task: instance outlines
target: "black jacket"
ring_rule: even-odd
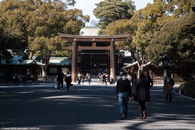
[[[69,85],[71,84],[71,75],[69,73],[67,76],[66,74],[65,81],[68,86]]]
[[[150,96],[149,91],[150,87],[148,81],[147,82],[145,78],[144,78],[140,80],[139,81],[136,88],[137,92],[137,102],[143,102],[150,101]]]
[[[57,79],[57,81],[62,82],[63,82],[64,73],[63,75],[63,73],[59,73]]]
[[[131,90],[130,81],[127,79],[122,79],[122,78],[118,80],[117,83],[116,87],[115,96],[118,96],[118,93],[128,93],[129,96],[131,96]]]

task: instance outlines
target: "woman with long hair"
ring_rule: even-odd
[[[139,80],[136,88],[137,92],[137,102],[139,102],[139,107],[140,119],[145,119],[147,118],[146,113],[146,109],[145,102],[150,101],[150,96],[149,91],[150,87],[148,81],[147,81],[145,76],[144,73],[142,73],[140,74],[140,78]]]

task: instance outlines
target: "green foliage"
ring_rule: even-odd
[[[1,44],[0,53],[1,53],[10,58],[11,58],[9,53],[7,53],[7,49],[12,49],[13,52],[18,54],[19,55],[23,53],[27,46],[27,41],[26,37],[24,37],[23,33],[17,32],[13,32],[9,30],[6,30],[2,27],[1,26],[0,33],[0,46]]]
[[[186,95],[187,96],[195,98],[195,80],[191,81],[185,83],[181,85],[180,85],[179,89],[179,93],[182,94]]]
[[[22,32],[27,39],[28,37],[28,49],[36,55],[41,56],[41,60],[44,64],[45,62],[44,71],[46,67],[47,68],[51,54],[61,47],[63,43],[56,33],[75,34],[79,34],[81,27],[85,25],[83,21],[89,21],[89,15],[85,16],[82,14],[82,10],[77,9],[73,9],[69,10],[68,9],[67,5],[72,5],[76,2],[73,0],[67,0],[63,2],[59,0],[49,1],[51,0],[45,1],[37,0],[31,1],[33,0],[3,0],[0,5],[0,26],[3,26],[6,30],[10,30],[17,33]],[[67,54],[62,51],[61,54]]]
[[[130,19],[133,15],[135,10],[135,6],[133,1],[131,0],[122,1],[120,0],[106,0],[101,2],[95,5],[97,6],[93,11],[93,12],[96,17],[96,18],[100,19],[98,25],[99,25],[101,29],[101,33],[99,34],[106,34],[104,33],[105,31],[103,30],[107,28],[105,27],[109,25],[108,24],[113,22],[117,20],[124,19]]]
[[[191,10],[192,4],[192,0],[154,0],[153,4],[148,3],[146,7],[137,11],[131,19],[127,20],[117,21],[109,24],[106,29],[106,34],[111,35],[125,34],[127,33],[131,34],[131,38],[126,42],[120,43],[121,46],[124,46],[130,50],[132,54],[136,52],[144,57],[149,58],[149,60],[157,64],[158,64],[160,57],[169,51],[170,56],[176,57],[177,63],[180,58],[182,59],[191,60],[195,57],[193,56],[190,57],[195,51],[190,49],[194,47],[193,40],[193,33],[190,34],[188,29],[193,30],[193,24],[188,24],[190,27],[185,26],[186,28],[182,30],[178,30],[177,33],[182,35],[176,35],[170,34],[170,29],[175,30],[182,27],[180,21],[176,23],[168,24],[177,19],[183,16],[188,14]],[[167,24],[169,25],[163,31],[167,30],[165,33],[160,30]],[[173,42],[176,44],[168,44]],[[139,54],[137,58],[139,61]],[[193,19],[191,22],[192,23]],[[187,23],[190,21],[186,22]],[[159,44],[162,43],[164,44]]]
[[[195,80],[194,80],[181,84],[179,88],[182,89],[190,89],[194,91],[195,91]]]
[[[176,65],[182,65],[181,63],[184,61],[193,61],[195,58],[194,52],[195,52],[195,26],[195,13],[189,13],[176,20],[175,20],[164,25],[161,31],[157,32],[154,36],[146,50],[151,61],[157,63],[159,56],[161,56],[165,54],[168,54],[174,60],[172,60],[175,64]]]
[[[57,49],[54,51],[53,52],[51,55],[53,57],[62,57],[66,56],[67,57],[71,57],[72,55],[72,51],[70,50],[66,50],[62,49],[62,46],[72,46],[72,42],[68,41],[69,42],[63,41],[62,40],[62,44],[57,46]]]
[[[173,9],[174,9],[173,13],[173,17],[179,17],[184,15],[190,12],[191,10],[192,5],[193,7],[193,0],[173,0]]]

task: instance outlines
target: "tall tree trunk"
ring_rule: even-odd
[[[32,60],[33,52],[31,50],[29,57],[30,60]]]
[[[42,76],[47,76],[47,67],[45,65],[41,67],[42,69]]]
[[[47,69],[49,65],[50,57],[52,52],[50,50],[49,55],[45,54],[44,58],[42,55],[41,62],[42,63],[46,64],[40,68],[42,68],[42,76],[47,76]]]
[[[135,56],[135,52],[133,51],[129,51],[131,52],[131,56],[132,62],[135,62],[136,60]]]
[[[144,60],[144,56],[143,52],[141,52],[141,56],[140,57],[139,52],[137,52],[137,57],[138,65],[137,63],[138,67],[138,78],[140,78],[140,75],[143,71]]]

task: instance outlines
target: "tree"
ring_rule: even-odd
[[[129,31],[124,27],[119,24],[118,25],[114,23],[109,25],[107,28],[108,30],[105,32],[114,32],[110,30],[118,30],[114,33],[118,34],[122,34],[123,32],[127,32],[131,33],[131,41],[129,41],[129,48],[131,48],[135,51],[132,52],[135,53],[136,52],[136,59],[137,57],[139,71],[143,71],[143,67],[144,61],[149,54],[147,56],[145,51],[148,46],[149,46],[150,42],[153,38],[153,35],[157,32],[159,32],[162,27],[167,23],[172,21],[175,19],[177,19],[188,12],[191,7],[189,4],[189,0],[182,3],[186,5],[182,7],[181,6],[182,1],[172,0],[174,1],[166,0],[154,0],[153,4],[148,3],[146,7],[136,12],[131,19],[124,23],[126,27],[128,27]],[[126,43],[124,43],[120,45],[126,45]],[[131,55],[134,56],[135,56],[135,55]]]
[[[146,48],[146,52],[148,56],[149,59],[154,63],[158,64],[159,58],[161,56],[165,54],[167,54],[172,58],[172,62],[177,66],[181,66],[184,61],[193,61],[195,58],[194,51],[195,53],[195,20],[194,22],[195,17],[195,13],[189,13],[187,14],[186,14],[179,19],[177,20],[175,20],[164,25],[163,27],[159,32],[155,33],[153,39],[150,41],[150,45]]]
[[[18,55],[24,52],[28,45],[27,40],[27,34],[26,36],[24,17],[26,17],[27,11],[32,9],[28,8],[27,9],[28,2],[20,2],[22,3],[19,8],[19,2],[17,1],[4,0],[6,1],[2,1],[0,5],[0,25],[3,33],[4,34],[0,36],[3,37],[3,40],[1,44],[2,45],[0,49],[1,51],[8,54],[7,51],[7,49],[12,49],[12,51],[18,54]]]
[[[151,39],[154,32],[159,30],[159,26],[161,26],[157,23],[161,23],[159,19],[159,18],[163,18],[162,17],[165,12],[162,6],[162,5],[156,3],[154,4],[149,4],[143,9],[138,10],[133,16],[130,20],[125,21],[125,20],[119,22],[114,22],[110,24],[109,25],[106,29],[106,32],[109,34],[122,34],[129,33],[132,35],[131,36],[127,42],[121,43],[121,45],[126,47],[130,51],[131,51],[133,61],[135,61],[135,57],[139,63],[138,66],[139,70],[142,71],[143,69],[142,65],[144,64],[145,54],[145,49],[148,45],[148,44]],[[167,16],[166,18],[169,18],[170,16],[169,17]]]
[[[173,17],[177,17],[178,18],[184,15],[189,13],[191,11],[191,7],[193,6],[194,3],[195,5],[194,0],[172,0],[173,10],[173,14],[172,12],[173,16]]]
[[[29,26],[27,30],[32,33],[29,37],[29,47],[31,51],[35,52],[35,54],[41,56],[41,62],[46,64],[44,65],[46,66],[42,66],[42,70],[43,70],[42,74],[47,76],[46,71],[47,67],[48,67],[51,54],[56,50],[61,48],[63,44],[62,45],[61,38],[55,35],[59,32],[67,34],[79,34],[79,32],[82,26],[84,26],[84,20],[87,21],[89,20],[89,17],[83,15],[81,10],[76,9],[66,10],[63,9],[64,4],[60,2],[56,3],[50,3],[44,3],[38,8],[40,9],[35,11],[30,14],[30,22]]]
[[[135,18],[133,21],[133,16],[131,20],[129,20],[125,19],[120,21],[116,21],[112,23],[109,24],[106,28],[106,34],[109,35],[118,35],[127,34],[131,34],[131,35],[126,42],[118,42],[114,43],[118,46],[122,46],[125,47],[126,50],[131,51],[131,57],[134,63],[136,59],[135,58],[135,46],[133,46],[132,42],[132,38],[135,34],[135,33],[137,26],[135,20],[136,22]],[[137,14],[139,13],[135,13],[134,16]]]
[[[129,19],[133,16],[135,9],[134,1],[133,3],[132,0],[124,0],[126,1],[118,0],[106,0],[101,2],[95,5],[97,6],[93,11],[93,12],[96,17],[96,18],[100,19],[98,25],[99,25],[101,29],[99,33],[100,35],[105,34],[105,30],[109,23],[111,23],[117,20],[125,19]]]
[[[1,53],[6,56],[5,58],[7,63],[11,62],[9,61],[12,57],[12,56],[8,51],[8,49],[10,49],[15,53],[18,55],[22,55],[27,46],[27,40],[22,33],[12,32],[10,30],[6,30],[2,27],[0,27],[0,45],[1,45],[0,49],[0,53]]]
[[[67,10],[67,6],[71,0],[66,0],[67,3],[56,0],[52,1],[48,0],[49,1],[34,0],[36,1],[28,0],[21,1],[19,0],[6,0],[1,2],[0,17],[0,25],[13,30],[16,32],[24,32],[28,39],[28,48],[33,54],[41,57],[41,62],[45,64],[42,68],[42,75],[44,76],[48,75],[46,70],[49,64],[50,57],[52,53],[56,51],[57,49],[61,49],[64,44],[61,40],[57,35],[57,33],[75,34],[79,34],[81,27],[84,26],[84,21],[89,21],[89,16],[85,16],[82,14],[82,10],[76,9]]]

